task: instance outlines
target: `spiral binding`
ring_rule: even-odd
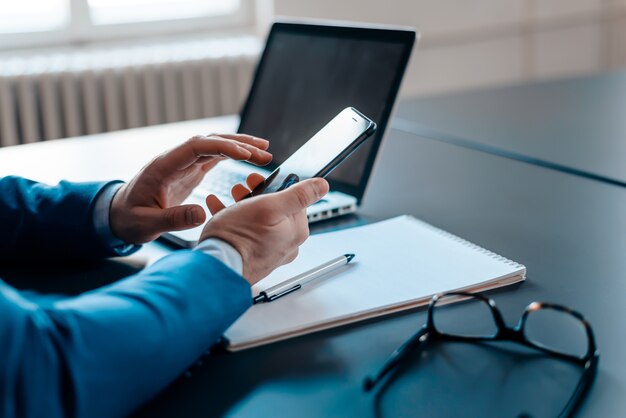
[[[440,228],[409,215],[406,215],[406,217],[419,224],[441,235],[454,241],[488,256],[496,260],[519,269],[525,269],[525,266],[484,248],[476,244]]]

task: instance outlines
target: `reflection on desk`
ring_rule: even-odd
[[[626,106],[626,72],[565,80],[561,80],[453,94],[420,99],[404,100],[400,105],[393,126],[404,131],[510,158],[585,177],[626,187],[626,165],[623,157],[626,153],[626,125],[623,113]]]

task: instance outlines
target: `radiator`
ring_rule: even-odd
[[[51,54],[0,60],[0,146],[4,146],[125,129],[164,123],[237,113],[247,93],[262,44],[254,37],[242,37],[232,39],[204,40],[101,50]]]

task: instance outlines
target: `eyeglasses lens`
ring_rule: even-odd
[[[481,299],[477,298],[471,298],[467,300],[456,303],[450,303],[458,300],[458,296],[450,295],[452,296],[443,296],[435,303],[433,314],[433,320],[435,328],[441,333],[451,335],[467,337],[482,337],[491,338],[497,334],[497,326],[493,315],[489,305]]]
[[[580,358],[584,358],[588,350],[588,338],[584,324],[580,319],[569,313],[546,307],[535,310],[531,310],[526,319],[523,330],[526,338],[530,341],[551,351]]]

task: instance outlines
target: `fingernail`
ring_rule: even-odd
[[[314,182],[317,196],[318,198],[322,198],[325,194],[326,192],[326,188],[325,186],[326,180],[319,178]]]
[[[193,214],[194,224],[197,225],[201,225],[204,221],[204,214],[202,209],[198,208],[197,207],[195,211],[194,209],[194,216]]]
[[[197,225],[201,224],[201,216],[197,208],[189,208],[186,212],[185,214],[187,223],[191,225]]]

